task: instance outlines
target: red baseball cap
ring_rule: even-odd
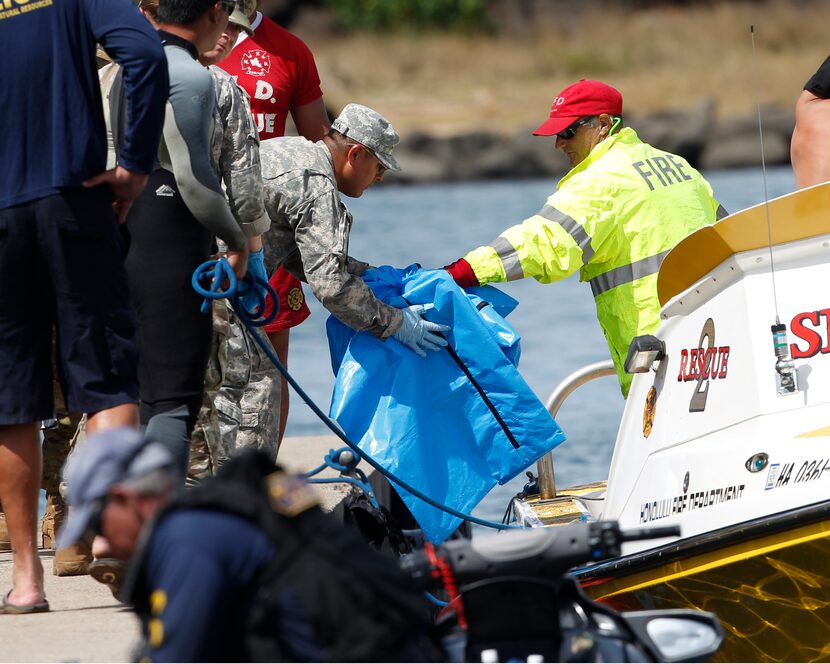
[[[594,116],[604,113],[618,116],[622,114],[622,96],[619,91],[608,85],[598,81],[582,79],[566,88],[554,99],[551,109],[549,118],[534,131],[532,135],[543,136],[551,136],[559,133],[581,118],[588,116]]]

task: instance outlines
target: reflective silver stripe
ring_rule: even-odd
[[[506,239],[502,237],[498,237],[489,245],[495,250],[503,265],[507,280],[510,281],[524,278],[524,274],[517,251],[511,243]]]
[[[616,287],[656,273],[669,251],[669,250],[635,262],[631,264],[618,267],[595,277],[589,280],[594,297]]]
[[[553,222],[557,223],[571,236],[582,251],[583,257],[583,264],[588,264],[594,253],[591,243],[591,238],[582,226],[571,217],[549,205],[545,205],[537,214]]]
[[[722,219],[727,216],[729,214],[725,208],[721,205],[720,204],[716,212],[716,219],[718,220]]]

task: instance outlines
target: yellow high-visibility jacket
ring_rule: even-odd
[[[481,284],[533,277],[544,284],[560,280],[580,270],[580,280],[590,283],[597,307],[597,316],[608,343],[624,397],[628,394],[632,377],[624,372],[624,363],[630,343],[635,336],[652,333],[658,328],[660,307],[656,288],[658,268],[669,250],[690,233],[726,215],[707,181],[681,157],[661,151],[641,141],[632,129],[625,128],[596,145],[587,158],[564,176],[540,212],[501,233],[490,245],[478,248],[464,256]]]

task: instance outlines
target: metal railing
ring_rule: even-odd
[[[547,399],[546,407],[551,416],[555,417],[559,409],[570,394],[583,385],[597,378],[616,375],[616,371],[612,361],[608,360],[587,365],[567,376],[556,388]],[[538,483],[540,491],[540,499],[544,500],[556,498],[556,486],[552,452],[549,452],[538,460],[537,465]]]

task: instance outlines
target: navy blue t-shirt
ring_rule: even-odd
[[[167,662],[242,661],[244,657],[241,647],[250,595],[246,591],[261,570],[274,556],[274,548],[267,536],[256,525],[236,516],[214,511],[182,510],[167,515],[154,529],[144,553],[139,583],[148,599],[148,615],[142,615],[147,642],[146,660]],[[290,651],[295,661],[319,661],[322,655],[298,597],[286,594],[280,601],[279,616],[273,631]]]
[[[149,173],[152,169],[162,129],[169,86],[166,59],[158,36],[130,0],[7,0],[0,4],[0,40],[4,60],[0,72],[0,106],[3,116],[0,146],[0,209],[52,195],[62,187],[79,186],[82,181],[106,169],[106,136],[95,54],[97,41],[124,70],[130,118],[118,163],[131,171]]]

